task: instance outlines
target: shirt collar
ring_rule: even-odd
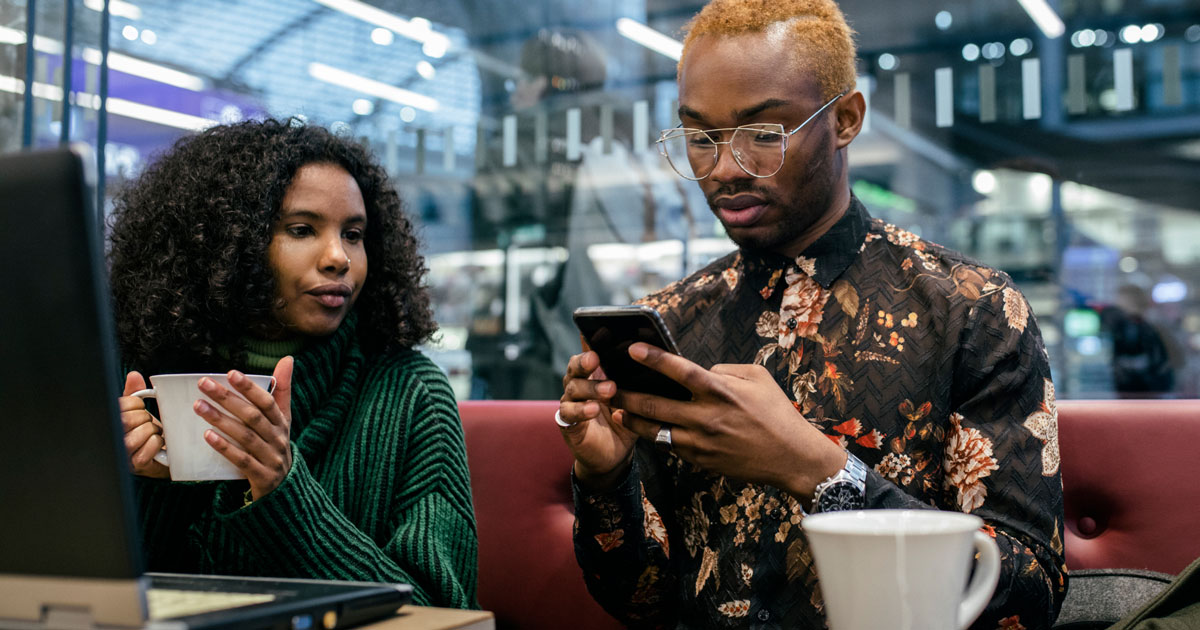
[[[766,297],[772,292],[775,284],[789,269],[794,267],[809,275],[825,289],[829,289],[832,285],[858,257],[868,231],[869,213],[857,197],[851,194],[849,207],[842,217],[828,230],[794,259],[770,252],[741,252],[744,277]]]

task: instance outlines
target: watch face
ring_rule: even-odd
[[[852,482],[851,481],[836,482],[824,489],[819,498],[818,507],[818,512],[829,512],[862,509],[864,502],[863,494]]]

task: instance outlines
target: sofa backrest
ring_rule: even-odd
[[[1200,509],[1200,401],[1154,401],[1140,400],[1084,401],[1063,400],[1058,403],[1061,464],[1065,496],[1067,565],[1072,569],[1144,569],[1174,574],[1200,555],[1200,536],[1196,536]],[[462,401],[459,406],[465,432],[479,535],[479,597],[482,607],[495,613],[498,628],[608,630],[622,627],[596,604],[587,592],[572,547],[573,507],[568,473],[572,459],[552,418],[559,401]]]
[[[1066,526],[1065,549],[1068,569],[1124,568],[1143,569],[1176,574],[1200,555],[1200,420],[1200,400],[1116,400],[1094,401],[1063,400],[1058,402],[1061,467],[1064,489]]]
[[[573,460],[553,419],[559,401],[463,401],[458,405],[465,432],[479,540],[479,599],[482,607],[495,613],[497,627],[527,630],[614,630],[622,626],[599,607],[587,591],[574,554],[572,538],[574,518],[569,473]]]

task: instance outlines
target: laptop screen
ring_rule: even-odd
[[[116,404],[121,384],[108,299],[101,231],[92,211],[81,158],[69,150],[0,155],[0,276],[3,280],[0,307],[0,427],[0,500],[5,515],[0,520],[0,574],[130,579],[142,574],[142,557],[132,516],[128,468]]]

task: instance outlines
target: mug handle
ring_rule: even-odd
[[[156,395],[156,390],[152,388],[137,391],[131,394],[132,396],[144,399],[147,398],[154,398]],[[160,451],[154,455],[153,459],[163,465],[169,467],[168,456],[165,449],[160,449]]]
[[[974,546],[979,555],[979,559],[963,600],[958,607],[958,629],[965,630],[981,614],[989,602],[998,582],[1000,563],[998,548],[994,540],[982,531],[975,530],[973,540]]]

